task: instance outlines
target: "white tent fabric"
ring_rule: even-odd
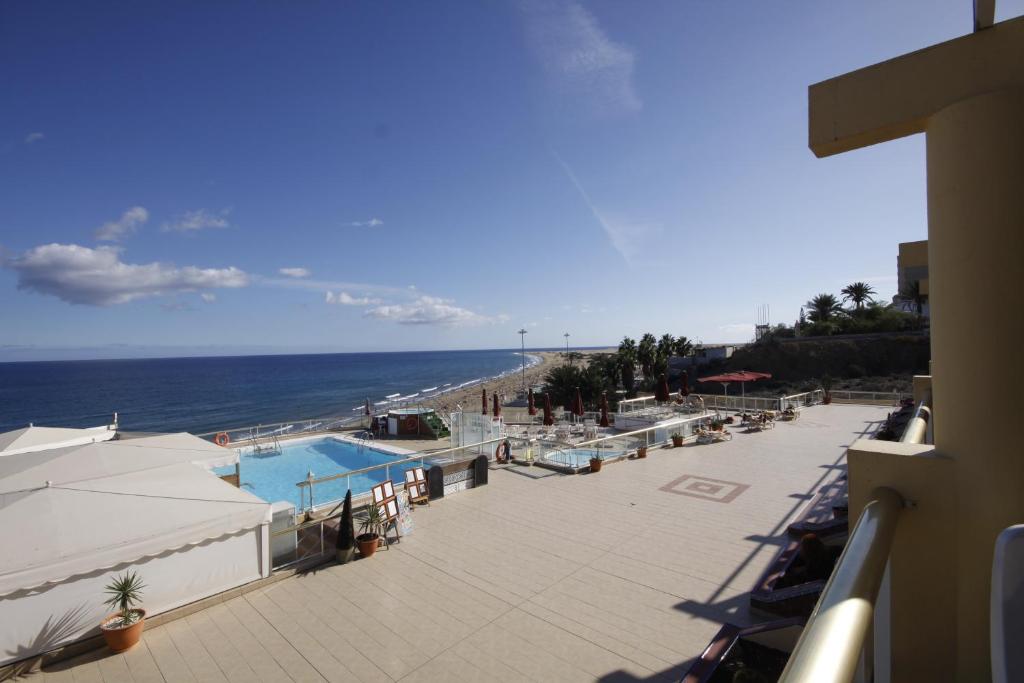
[[[142,603],[151,616],[269,575],[269,526],[272,506],[261,499],[226,482],[207,470],[237,462],[238,454],[187,434],[160,434],[0,456],[0,562],[0,666],[99,632],[96,626],[107,611],[103,604],[104,588],[114,576],[128,569],[137,570],[146,585]]]
[[[110,440],[115,436],[116,430],[111,426],[105,426],[81,429],[75,428],[61,428],[30,426],[0,434],[0,456],[4,456],[70,446],[79,445]]]
[[[187,434],[170,434],[0,457],[0,547],[20,549],[16,552],[0,554],[0,596],[136,560],[269,522],[270,506],[260,498],[224,482],[204,469],[237,462],[237,454]]]

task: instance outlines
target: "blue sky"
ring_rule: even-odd
[[[923,137],[919,136],[819,161],[806,147],[808,84],[970,32],[970,1],[822,3],[505,1],[487,2],[176,2],[8,2],[0,5],[0,264],[0,360],[203,353],[394,350],[513,347],[525,325],[528,346],[558,346],[567,330],[574,345],[603,345],[650,330],[715,342],[748,340],[759,304],[769,304],[773,322],[793,322],[803,301],[858,279],[870,281],[884,299],[894,294],[897,242],[926,238]],[[1020,1],[999,3],[997,20],[1024,13]]]

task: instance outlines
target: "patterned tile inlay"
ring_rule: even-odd
[[[695,475],[684,475],[660,488],[661,491],[723,503],[730,503],[747,489],[749,485],[740,483],[721,480]]]

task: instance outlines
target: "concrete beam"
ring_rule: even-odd
[[[977,32],[813,85],[809,89],[809,146],[816,156],[825,157],[924,131],[929,117],[950,104],[983,93],[1013,87],[1024,87],[1024,17],[1019,17]]]
[[[973,4],[974,8],[974,31],[979,31],[990,27],[994,24],[995,6],[995,0],[974,0]]]

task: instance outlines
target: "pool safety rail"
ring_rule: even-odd
[[[251,447],[255,444],[262,444],[286,437],[350,429],[367,425],[368,418],[364,415],[354,416],[349,415],[338,417],[307,418],[282,422],[224,429],[198,434],[196,436],[213,442],[219,435],[224,434],[228,436],[228,447]]]
[[[491,457],[497,444],[506,441],[506,436],[458,447],[419,453],[405,458],[399,457],[386,463],[320,477],[312,477],[296,483],[300,493],[300,504],[299,509],[303,511],[336,504],[342,499],[335,499],[324,501],[316,500],[315,485],[342,479],[346,479],[346,488],[352,490],[352,477],[372,473],[382,473],[385,480],[392,479],[392,470],[396,473],[402,473],[409,466],[420,466],[426,468],[435,465],[445,465],[472,460],[484,453]],[[516,441],[515,437],[507,437],[510,442]],[[353,496],[366,494],[353,492]]]
[[[520,449],[513,448],[513,453],[517,459],[531,459],[539,465],[550,465],[574,471],[589,467],[589,462],[580,462],[581,451],[590,456],[593,452],[597,458],[604,460],[619,459],[634,454],[640,447],[657,447],[669,443],[674,435],[682,436],[686,442],[695,438],[699,429],[704,428],[714,419],[716,415],[704,413],[699,415],[682,417],[672,420],[667,420],[650,427],[588,440],[572,442],[567,439],[568,435],[557,427],[547,428],[550,432],[542,432],[532,437],[519,437]],[[526,448],[530,451],[527,457]]]
[[[905,507],[904,499],[894,490],[882,487],[875,490],[859,517],[834,571],[806,625],[796,646],[779,680],[785,683],[848,683],[855,680],[873,681],[875,664],[871,639],[876,603],[885,572],[898,522]]]

